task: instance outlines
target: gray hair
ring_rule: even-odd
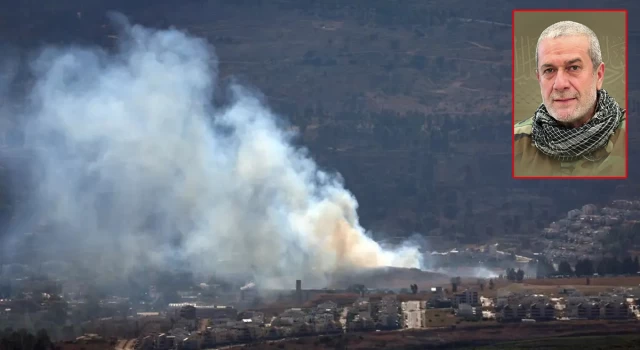
[[[541,33],[536,46],[536,70],[539,63],[538,61],[539,47],[542,40],[547,39],[552,39],[564,36],[571,36],[578,35],[587,36],[589,40],[589,48],[588,53],[593,64],[594,71],[602,62],[602,55],[599,41],[595,33],[591,29],[584,25],[573,21],[560,21],[548,27]]]

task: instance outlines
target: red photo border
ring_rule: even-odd
[[[512,142],[512,178],[517,179],[588,179],[593,180],[604,179],[609,180],[624,179],[628,179],[629,163],[629,148],[628,133],[629,135],[628,112],[629,101],[628,98],[628,59],[629,55],[628,46],[629,42],[628,33],[628,10],[624,9],[512,9],[512,70],[511,79],[512,85],[511,89],[512,95],[512,124],[511,128]],[[515,16],[516,12],[623,12],[625,15],[625,104],[626,129],[625,134],[625,176],[583,176],[579,177],[567,176],[515,176],[515,136],[513,133],[513,126],[515,123],[515,34]]]

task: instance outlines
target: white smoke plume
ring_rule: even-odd
[[[337,176],[321,171],[306,152],[291,145],[292,133],[280,127],[278,119],[251,90],[232,84],[229,88],[231,100],[222,106],[212,104],[214,94],[220,94],[214,50],[206,41],[174,29],[157,31],[128,23],[120,17],[119,46],[115,54],[96,48],[67,47],[45,48],[32,63],[32,71],[37,80],[29,98],[25,144],[35,152],[37,194],[32,203],[33,221],[44,227],[37,239],[64,257],[74,256],[89,269],[104,275],[121,276],[140,266],[159,269],[186,268],[197,273],[250,274],[259,285],[290,285],[296,278],[308,278],[323,284],[332,273],[345,269],[388,266],[421,268],[422,255],[416,247],[404,245],[396,250],[385,250],[368,236],[358,222],[356,198],[345,189]]]

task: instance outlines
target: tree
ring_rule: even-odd
[[[628,256],[623,259],[623,260],[621,264],[621,272],[627,275],[634,274],[638,273],[637,272],[637,265],[636,265],[634,260],[629,256]]]
[[[574,272],[572,269],[571,265],[566,261],[561,261],[558,267],[558,273],[561,275],[566,275],[570,276],[574,274]]]
[[[516,274],[517,283],[518,282],[522,282],[524,278],[524,271],[520,269],[519,268]]]
[[[35,337],[35,346],[32,348],[35,350],[47,350],[52,348],[52,343],[48,334],[45,329],[40,329],[37,333]]]
[[[552,263],[548,260],[544,258],[540,258],[537,260],[536,269],[536,274],[538,278],[543,278],[557,274],[555,268]]]
[[[616,258],[611,258],[610,263],[611,267],[610,268],[610,273],[616,275],[622,274],[624,273],[623,269],[623,265],[621,261]]]
[[[575,266],[575,274],[578,276],[589,276],[593,275],[594,271],[594,269],[593,262],[589,259],[584,259],[578,261]]]
[[[596,270],[597,273],[602,276],[607,275],[610,269],[610,268],[608,265],[608,259],[605,258],[605,259],[600,260],[597,265]]]
[[[455,278],[451,278],[452,290],[453,293],[457,292],[457,288],[460,283],[461,280],[460,277],[453,277]]]
[[[596,270],[600,275],[607,275],[611,274],[615,275],[623,273],[623,265],[618,259],[610,257],[606,257],[599,261]]]
[[[489,282],[489,289],[493,290],[494,288],[494,283],[493,279],[490,279]]]
[[[417,294],[418,290],[418,288],[417,284],[411,284],[410,286],[412,294]]]
[[[517,277],[517,274],[515,270],[516,269],[510,268],[506,270],[506,276],[507,280],[512,281],[516,281]]]

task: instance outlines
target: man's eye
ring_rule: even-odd
[[[553,72],[552,71],[554,70],[551,68],[547,68],[549,69],[546,69],[542,72],[546,74]]]
[[[572,66],[571,65],[570,70],[574,70],[574,71],[579,69],[579,66]]]

